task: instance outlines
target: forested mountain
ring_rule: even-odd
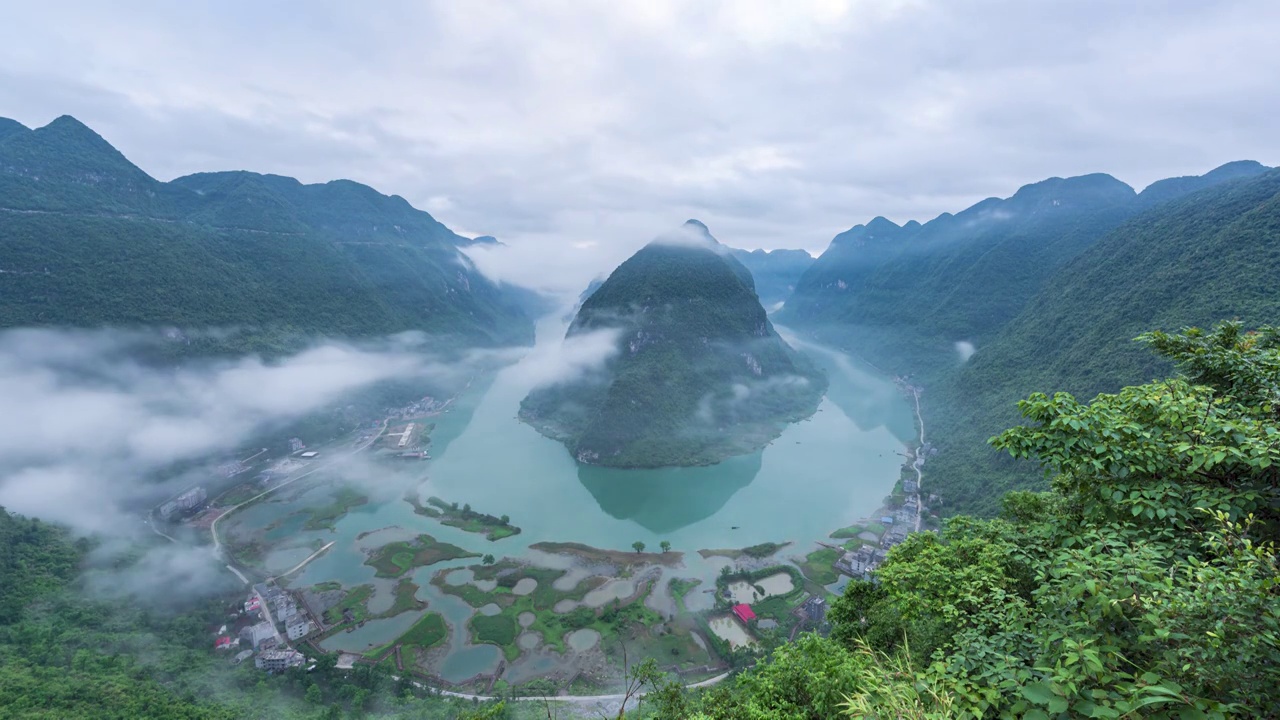
[[[1228,164],[1204,176],[1160,181],[1141,194],[1107,174],[1051,179],[1025,186],[1008,199],[989,198],[955,215],[945,214],[923,225],[912,222],[901,227],[881,217],[839,235],[800,280],[795,291],[777,317],[780,323],[810,330],[896,373],[938,371],[954,364],[956,342],[982,346],[1007,324],[1061,267],[1127,219],[1142,210],[1194,190],[1266,170],[1256,163],[1245,162]]]
[[[732,253],[753,275],[756,292],[762,304],[767,310],[786,300],[794,290],[799,278],[814,263],[814,259],[807,251],[796,249],[779,249],[768,251],[759,249],[752,251],[733,249]]]
[[[1166,374],[1169,364],[1132,341],[1147,328],[1171,331],[1187,326],[1207,326],[1218,320],[1236,318],[1250,325],[1271,322],[1280,316],[1280,169],[1211,187],[1155,207],[1131,219],[1064,266],[993,341],[979,348],[967,364],[948,374],[926,392],[925,413],[940,453],[930,461],[934,489],[944,495],[951,510],[991,511],[1002,490],[1036,484],[1041,476],[1035,468],[998,459],[983,441],[1017,419],[1016,403],[1030,388],[1046,387],[1088,397]]]
[[[778,435],[785,424],[813,413],[825,387],[825,379],[778,337],[757,298],[750,272],[713,238],[702,223],[691,220],[680,229],[650,243],[617,268],[585,301],[568,329],[567,341],[596,331],[616,333],[617,354],[598,372],[567,383],[534,390],[522,403],[521,417],[545,434],[563,441],[581,462],[627,468],[705,464],[758,449]]]
[[[479,273],[457,247],[470,243],[400,197],[383,195],[366,186],[346,180],[306,186],[291,178],[245,172],[203,173],[161,184],[136,167],[102,138],[72,117],[64,116],[34,131],[8,120],[0,128],[0,326],[170,326],[185,329],[236,329],[238,339],[217,341],[217,348],[267,350],[297,344],[314,335],[366,336],[418,329],[468,343],[494,344],[530,341],[533,325],[510,296]]]

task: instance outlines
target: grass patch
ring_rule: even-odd
[[[493,616],[478,615],[472,618],[469,627],[476,642],[487,642],[501,647],[508,661],[515,661],[523,651],[515,642],[522,630],[517,619],[523,613],[532,613],[535,619],[526,630],[541,634],[543,647],[561,653],[568,651],[564,637],[574,630],[587,628],[596,629],[604,638],[616,634],[615,624],[658,624],[664,618],[643,606],[643,598],[652,587],[652,581],[635,602],[619,608],[608,606],[602,611],[583,606],[564,614],[556,613],[553,608],[559,601],[567,599],[581,601],[587,593],[606,582],[606,578],[596,576],[586,579],[569,591],[556,590],[553,583],[565,574],[565,570],[510,563],[498,580],[499,584],[493,591],[485,592],[468,583],[455,586],[444,584],[443,575],[438,575],[431,581],[444,592],[463,598],[470,606],[479,607],[492,603],[501,607],[500,613]],[[538,585],[532,593],[522,596],[513,595],[512,588],[525,578],[536,580]],[[477,573],[483,569],[496,576],[493,566],[472,566]]]
[[[516,619],[507,613],[501,613],[493,616],[475,615],[468,623],[474,638],[478,642],[490,643],[504,648],[514,645],[519,629]]]
[[[855,538],[860,534],[866,530],[866,526],[854,524],[850,526],[844,527],[833,532],[828,536],[834,539],[844,539]]]
[[[334,523],[353,508],[368,503],[368,497],[349,488],[343,487],[333,494],[334,500],[329,505],[317,508],[311,508],[306,511],[310,516],[304,526],[304,530],[333,530]]]
[[[424,649],[429,648],[444,641],[448,634],[447,627],[443,617],[438,613],[431,612],[426,614],[420,619],[403,635],[399,638],[398,643],[404,646],[416,646]]]
[[[409,493],[404,497],[412,506],[415,513],[440,520],[442,524],[460,529],[468,533],[484,534],[488,540],[495,541],[521,533],[521,528],[511,525],[508,516],[499,517],[474,511],[467,504],[459,507],[457,503],[448,503],[437,497],[429,497],[425,506],[416,493]]]
[[[510,593],[488,592],[484,591],[470,584],[452,586],[436,583],[443,592],[457,596],[473,608],[478,608],[487,604],[494,603],[503,604],[500,600],[511,598]]]
[[[839,576],[833,567],[834,562],[842,556],[842,551],[824,547],[806,556],[805,560],[799,565],[805,577],[816,584],[824,586],[836,582]]]
[[[399,580],[394,589],[394,598],[392,606],[385,612],[378,615],[379,618],[392,617],[401,613],[410,611],[421,610],[427,608],[427,603],[417,599],[416,594],[420,587],[407,578]]]
[[[365,563],[375,568],[377,577],[398,577],[414,568],[428,566],[439,562],[466,557],[477,557],[479,553],[473,553],[451,544],[437,541],[431,535],[421,534],[413,542],[397,541],[380,547],[371,553]]]
[[[368,615],[367,602],[374,592],[374,586],[364,583],[349,590],[340,602],[324,611],[323,618],[328,625],[339,625],[343,620],[343,610],[351,609],[355,623],[365,619]]]
[[[771,556],[791,544],[791,542],[779,543],[767,542],[739,549],[715,549],[699,550],[698,553],[705,559],[715,556],[725,557],[735,561],[745,557],[760,559]]]
[[[518,571],[525,567],[523,563],[509,558],[504,558],[491,565],[474,565],[469,568],[473,573],[473,577],[477,580],[492,580],[497,579],[499,575],[512,571]]]
[[[698,586],[703,582],[699,579],[695,579],[673,578],[669,584],[669,588],[677,607],[680,612],[687,612],[684,602],[685,596],[694,588]]]
[[[311,588],[316,592],[324,592],[343,589],[341,583],[334,581],[325,581],[316,584]]]
[[[580,558],[592,562],[607,562],[623,568],[642,565],[659,564],[674,567],[682,561],[683,552],[673,551],[662,553],[649,553],[599,549],[578,543],[548,542],[540,542],[529,546],[532,549],[555,554],[564,554]]]

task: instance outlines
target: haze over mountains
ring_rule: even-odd
[[[927,389],[922,411],[938,430],[935,486],[954,510],[989,510],[999,488],[1038,483],[1035,471],[994,460],[982,441],[1015,419],[1012,402],[1034,389],[1067,389],[1087,394],[1146,379],[1164,368],[1128,342],[1145,329],[1207,323],[1230,316],[1261,323],[1274,315],[1275,243],[1271,232],[1276,173],[1256,162],[1239,160],[1199,176],[1162,179],[1139,192],[1107,174],[1051,178],[924,223],[895,224],[881,216],[838,235],[817,260],[800,250],[729,251],[693,222],[680,231],[710,244],[715,263],[693,246],[650,245],[621,267],[609,294],[587,289],[571,336],[624,317],[629,331],[720,326],[737,341],[761,328],[778,366],[762,373],[786,372],[794,360],[760,313],[780,306],[777,321],[842,348],[895,375],[912,375]],[[282,352],[320,336],[371,337],[417,329],[458,345],[526,344],[533,338],[530,315],[547,310],[532,293],[488,279],[458,248],[472,246],[502,250],[496,238],[460,236],[402,199],[347,180],[307,186],[291,178],[241,171],[200,173],[158,183],[76,119],[64,116],[37,130],[0,118],[0,326],[170,327],[182,330],[172,352]],[[543,403],[551,396],[534,394],[525,411],[591,457],[602,451],[622,465],[651,465],[644,452],[677,463],[708,462],[728,451],[711,443],[623,450],[619,426],[607,422],[592,431]],[[639,323],[628,315],[645,292],[682,292],[675,283],[657,288],[652,279],[694,267],[713,268],[726,302]],[[701,376],[685,359],[621,374],[620,397],[643,396],[656,374],[671,373],[676,388]],[[645,428],[672,408],[627,415],[618,405],[608,412],[619,422]],[[584,407],[605,408],[605,395],[594,396]]]
[[[913,376],[926,387],[922,407],[940,454],[932,460],[931,488],[943,496],[948,512],[992,512],[1000,495],[1009,488],[1037,486],[1043,481],[1038,469],[996,457],[984,440],[1018,420],[1015,402],[1033,391],[1070,390],[1084,397],[1146,380],[1170,370],[1130,341],[1150,328],[1171,330],[1238,317],[1253,325],[1272,321],[1280,307],[1271,291],[1280,272],[1280,244],[1275,225],[1277,172],[1250,160],[1229,163],[1203,175],[1157,181],[1140,193],[1108,175],[1055,178],[1023,187],[1009,199],[993,198],[926,223],[898,225],[880,217],[840,234],[802,277],[777,320],[828,340],[893,374]]]
[[[580,462],[620,467],[708,464],[758,449],[778,436],[785,424],[813,414],[825,388],[825,379],[779,338],[760,303],[750,272],[695,219],[655,240],[627,260],[584,300],[568,330],[567,339],[594,332],[614,333],[617,354],[598,371],[570,382],[534,390],[522,403],[521,417],[545,434],[563,441]]]
[[[478,271],[457,247],[493,238],[463,238],[404,200],[346,180],[306,186],[291,178],[246,172],[200,173],[164,183],[152,179],[81,122],[65,115],[34,131],[8,119],[0,123],[0,269],[6,288],[0,299],[0,326],[152,326],[238,330],[235,339],[195,340],[223,350],[268,350],[297,346],[318,334],[361,338],[416,329],[468,344],[492,345],[530,342],[533,326],[513,297]]]

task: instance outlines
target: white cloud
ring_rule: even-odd
[[[446,381],[452,372],[444,364],[411,350],[413,338],[395,338],[379,351],[340,345],[321,345],[271,364],[256,357],[189,363],[177,368],[149,368],[128,357],[146,337],[141,334],[77,331],[21,330],[0,332],[0,397],[5,398],[5,412],[0,415],[0,505],[16,512],[66,524],[83,533],[127,534],[139,528],[134,510],[148,506],[189,482],[181,478],[162,484],[157,474],[181,462],[202,462],[236,452],[259,433],[328,406],[351,392],[391,378]],[[505,351],[487,351],[495,358]]]
[[[529,244],[527,267],[539,272],[573,243],[593,241],[615,249],[564,259],[569,264],[597,263],[587,277],[687,217],[702,218],[726,244],[748,247],[800,247],[820,252],[835,233],[875,216],[924,219],[1047,177],[1103,171],[1139,187],[1161,177],[1199,173],[1233,158],[1280,162],[1274,123],[1280,100],[1272,89],[1280,54],[1271,38],[1280,23],[1280,5],[1266,0],[1166,3],[1157,14],[1137,5],[1090,0],[1068,4],[988,2],[962,6],[938,0],[714,0],[699,2],[588,3],[552,0],[544,2],[391,2],[374,11],[326,1],[298,7],[233,1],[215,4],[27,4],[9,8],[0,31],[0,111],[33,125],[70,112],[99,130],[145,169],[162,178],[203,170],[242,168],[293,175],[311,183],[345,176],[403,196],[457,229],[496,236],[514,248]]]

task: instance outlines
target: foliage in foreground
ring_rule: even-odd
[[[1019,406],[1031,425],[1014,428],[993,439],[994,445],[1016,457],[1038,459],[1054,477],[1051,493],[1009,493],[999,519],[953,518],[941,534],[917,534],[891,552],[873,583],[853,582],[830,610],[831,638],[805,637],[728,685],[693,696],[668,687],[654,695],[653,712],[663,718],[998,718],[1178,718],[1275,717],[1280,703],[1280,569],[1277,565],[1280,463],[1280,334],[1268,327],[1251,334],[1228,322],[1210,332],[1153,333],[1140,338],[1179,366],[1181,377],[1099,396],[1087,406],[1068,395],[1033,395]]]

